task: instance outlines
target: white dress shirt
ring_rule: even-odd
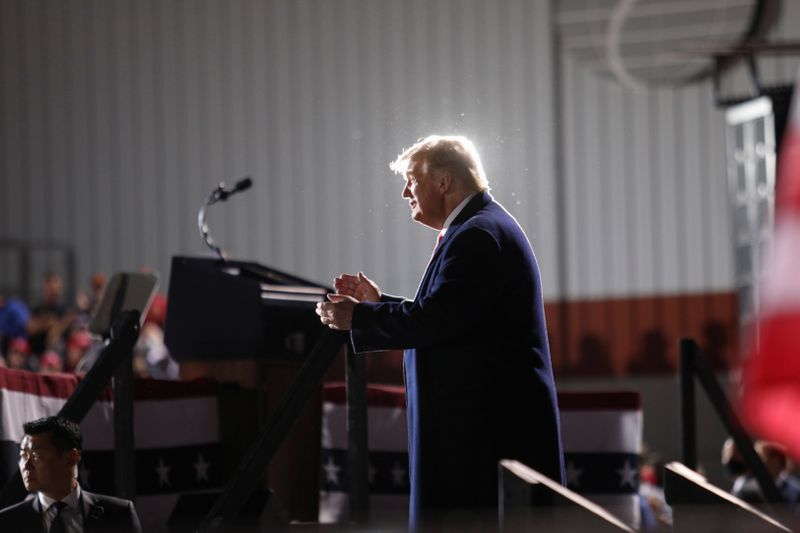
[[[461,203],[453,209],[446,219],[440,232],[440,233],[443,238],[449,227],[455,219],[460,213],[471,199],[479,193],[473,193],[465,198]]]
[[[67,505],[61,512],[61,516],[67,533],[83,533],[83,514],[81,494],[81,488],[79,483],[71,493],[61,500]],[[44,531],[49,531],[55,514],[55,508],[50,507],[58,500],[50,498],[39,491],[38,496],[44,527]]]

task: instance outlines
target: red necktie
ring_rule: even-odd
[[[437,250],[444,236],[444,230],[438,234],[437,239],[436,245],[432,251],[431,256],[429,260],[428,265],[426,268],[426,272],[423,276],[423,280],[425,279],[425,275],[427,275],[427,271],[430,267],[430,265]],[[416,300],[418,294],[421,286],[422,281],[421,281],[414,298]]]
[[[440,243],[444,236],[444,232],[440,232],[437,237],[436,245],[432,251],[431,256],[429,260],[429,264],[433,259],[433,257],[438,249]]]

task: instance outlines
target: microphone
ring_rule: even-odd
[[[244,191],[248,189],[252,186],[252,179],[249,177],[245,177],[237,182],[234,187],[231,193]]]
[[[224,190],[222,183],[219,189],[219,200],[224,201],[230,196],[236,193],[244,191],[248,189],[252,186],[252,179],[249,177],[245,177],[237,182],[232,189],[228,190]]]
[[[201,235],[205,242],[223,261],[227,261],[225,252],[212,240],[208,227],[205,220],[205,213],[207,208],[220,201],[225,201],[230,195],[247,190],[252,186],[252,181],[250,177],[245,177],[237,182],[232,189],[225,189],[225,183],[221,182],[215,189],[213,189],[201,207],[198,213],[198,228]]]

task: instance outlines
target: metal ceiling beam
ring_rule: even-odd
[[[637,7],[636,12],[631,14],[629,18],[653,17],[677,14],[696,14],[720,9],[719,3],[705,3],[695,0],[676,0],[667,2],[643,4]],[[580,9],[564,11],[556,17],[559,25],[583,24],[609,20],[616,0],[608,2],[608,7]],[[754,5],[754,0],[727,0],[724,8],[747,8],[751,10]]]

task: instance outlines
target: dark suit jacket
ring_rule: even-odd
[[[141,526],[132,502],[114,497],[99,495],[82,490],[82,502],[84,518],[84,533],[118,532],[135,533],[141,533]],[[32,493],[23,501],[0,511],[0,532],[36,533],[44,532],[37,493]]]
[[[362,303],[355,306],[350,337],[357,352],[405,348],[404,369],[406,383],[411,493],[410,520],[413,528],[427,517],[444,515],[454,509],[497,508],[497,460],[512,457],[563,483],[563,460],[558,411],[545,323],[540,274],[529,242],[514,218],[486,192],[473,197],[451,225],[432,258],[413,301],[388,296],[380,303]]]

